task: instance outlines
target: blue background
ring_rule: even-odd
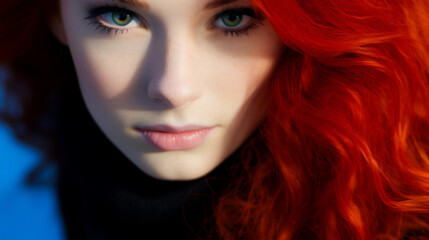
[[[64,239],[64,231],[60,214],[56,193],[52,182],[31,186],[25,185],[24,180],[29,171],[37,165],[41,156],[37,150],[19,143],[13,136],[12,132],[5,124],[0,121],[0,240],[26,240],[30,239],[53,240],[57,240]],[[46,170],[46,175],[55,176],[56,168],[53,166]],[[3,86],[0,84],[0,107],[7,103],[3,102],[2,98],[4,91]],[[7,73],[0,67],[0,82],[1,84]]]

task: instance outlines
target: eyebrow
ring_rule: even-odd
[[[212,9],[225,5],[238,1],[236,0],[214,0],[210,2],[204,7],[204,10]]]
[[[214,0],[210,2],[204,7],[204,10],[212,9],[217,8],[221,6],[229,4],[238,1],[236,0]],[[117,0],[120,2],[127,3],[138,7],[144,9],[150,9],[150,5],[147,2],[139,0]]]
[[[145,2],[146,1],[136,0],[117,0],[120,2],[127,3],[133,5],[142,9],[150,9],[150,7],[149,3]]]

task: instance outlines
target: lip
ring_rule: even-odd
[[[143,138],[147,140],[150,144],[157,148],[161,150],[167,151],[184,150],[188,150],[197,147],[202,144],[214,127],[209,127],[198,125],[190,125],[179,127],[174,127],[167,125],[158,125],[154,126],[150,126],[146,127],[137,126],[133,127],[134,130],[140,133]]]

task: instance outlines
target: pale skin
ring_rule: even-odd
[[[55,18],[51,24],[54,34],[70,48],[84,100],[92,116],[100,128],[119,150],[141,170],[154,178],[166,180],[190,180],[204,176],[217,167],[243,143],[261,123],[265,118],[269,91],[268,85],[272,71],[278,62],[284,46],[266,19],[258,19],[245,15],[241,15],[241,22],[235,26],[226,26],[222,19],[212,19],[218,14],[228,9],[247,8],[255,8],[249,0],[241,0],[211,9],[204,8],[212,0],[159,0],[133,1],[140,4],[132,4],[114,0],[61,0],[61,17]],[[147,125],[164,124],[173,126],[198,125],[214,128],[200,145],[191,149],[183,150],[161,150],[148,143],[132,127],[137,124]],[[90,16],[91,9],[108,5],[127,9],[134,13],[133,20],[122,27],[112,20],[112,12],[106,12],[98,16]],[[254,28],[239,36],[225,36],[225,30],[241,30],[255,23]],[[99,24],[117,29],[109,32]]]

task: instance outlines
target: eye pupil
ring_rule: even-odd
[[[124,14],[120,13],[122,14],[118,14],[117,18],[121,21],[125,21],[127,19],[128,15]]]
[[[230,21],[234,22],[238,17],[236,15],[230,16],[232,15],[228,15],[227,19]]]
[[[228,14],[222,14],[222,22],[226,25],[232,27],[230,26],[235,26],[239,24],[241,22],[242,16],[237,14],[226,13]]]
[[[113,12],[112,17],[113,21],[117,24],[121,26],[124,26],[130,23],[132,19],[132,17],[129,13],[117,11],[115,12]]]

